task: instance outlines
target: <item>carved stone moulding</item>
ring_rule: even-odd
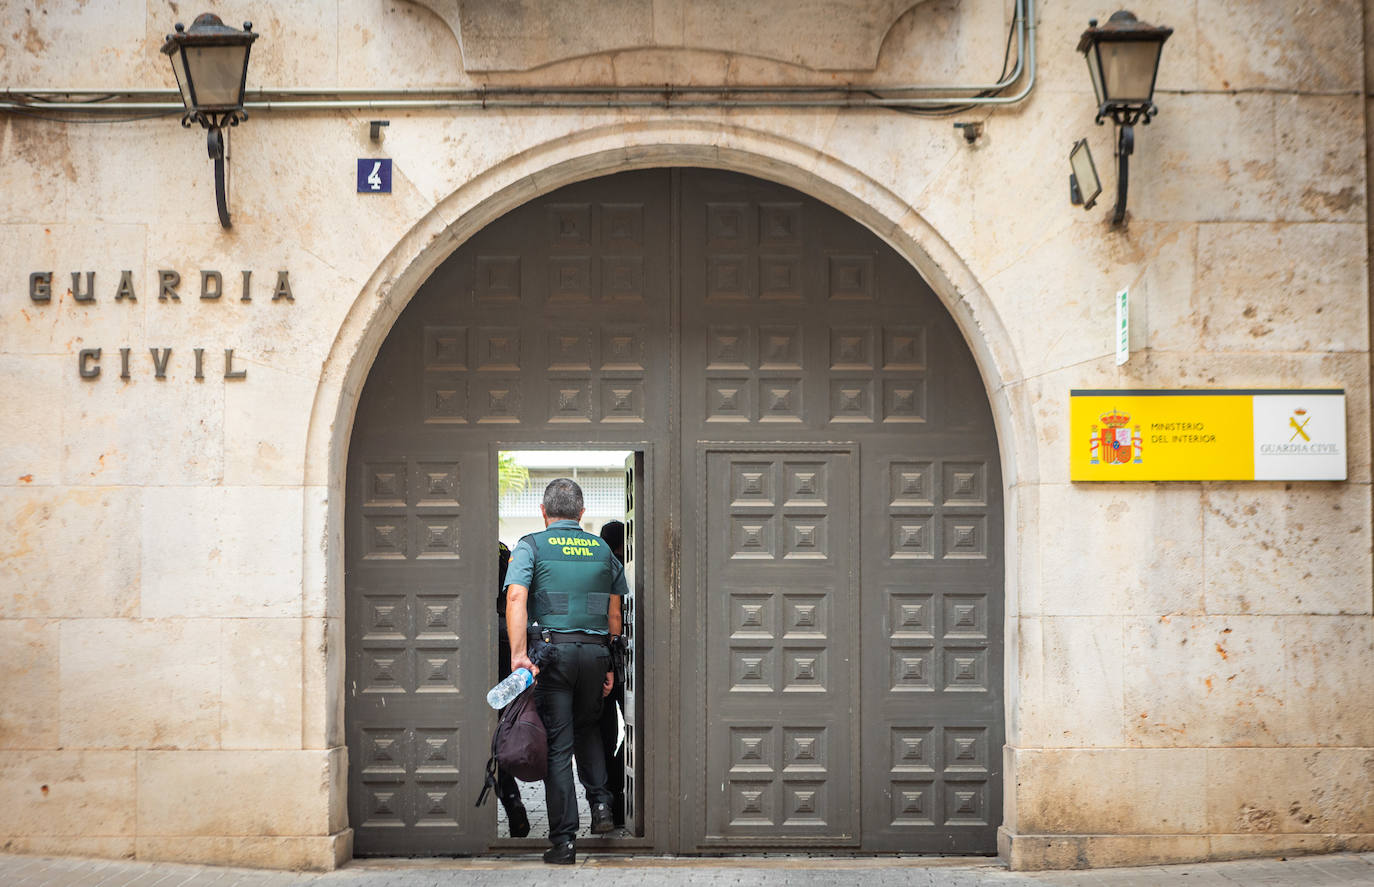
[[[732,0],[623,0],[614,4],[597,0],[410,0],[434,13],[450,27],[462,48],[465,69],[470,73],[526,71],[569,59],[610,52],[644,49],[678,49],[729,53],[762,58],[821,71],[870,71],[875,67],[884,38],[900,16],[924,0],[754,0],[748,4]]]

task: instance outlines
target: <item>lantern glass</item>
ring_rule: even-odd
[[[185,64],[192,88],[196,109],[204,111],[231,110],[241,106],[249,45],[228,45],[188,46],[184,48]],[[177,71],[178,79],[181,83],[181,72]],[[187,92],[183,88],[183,98]]]
[[[1106,100],[1103,86],[1101,64],[1098,46],[1094,45],[1084,53],[1088,67],[1098,106],[1101,107]]]
[[[1146,104],[1151,102],[1157,69],[1163,41],[1145,40],[1124,41],[1100,41],[1096,48],[1101,68],[1100,75],[1094,71],[1094,86],[1098,92],[1099,102]]]
[[[171,62],[184,105],[188,111],[194,110],[195,104],[187,74],[184,56],[183,52],[179,49],[170,54]]]

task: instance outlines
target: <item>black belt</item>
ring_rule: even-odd
[[[590,643],[608,647],[610,639],[608,635],[582,631],[555,631],[549,630],[547,636],[547,641],[556,644],[569,644],[573,643],[582,644]],[[531,633],[532,637],[541,639],[545,638],[543,632]]]

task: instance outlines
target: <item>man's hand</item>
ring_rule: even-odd
[[[529,657],[524,654],[519,655],[511,654],[511,671],[518,669],[529,669],[529,673],[535,677],[539,677],[539,667],[529,660]]]
[[[614,687],[614,671],[607,671],[603,684],[603,698],[607,697]]]
[[[524,652],[517,654],[513,653],[511,657],[511,668],[512,672],[522,667],[528,669],[536,678],[540,670],[530,659]]]

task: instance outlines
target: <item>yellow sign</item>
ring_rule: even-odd
[[[1071,390],[1071,481],[1342,480],[1346,479],[1344,394],[1342,390],[1269,390],[1183,391],[1177,390]]]

